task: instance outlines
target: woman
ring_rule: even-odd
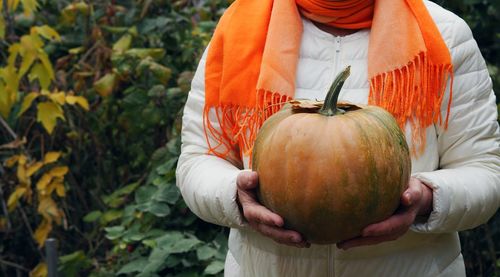
[[[225,271],[225,276],[466,276],[457,231],[473,228],[487,221],[500,206],[500,140],[495,99],[485,63],[467,25],[455,15],[428,1],[354,0],[337,1],[317,0],[237,0],[226,12],[220,21],[208,50],[200,62],[184,112],[182,137],[183,143],[177,171],[177,183],[188,206],[204,220],[231,228]],[[392,113],[405,131],[408,143],[412,149],[412,175],[408,188],[401,197],[401,208],[390,218],[365,228],[360,237],[332,245],[311,245],[296,231],[283,229],[283,219],[258,203],[254,193],[258,183],[257,173],[249,171],[249,156],[258,128],[271,113],[262,114],[293,98],[323,99],[334,77],[347,65],[351,65],[351,75],[345,84],[340,99],[350,102],[382,106]]]

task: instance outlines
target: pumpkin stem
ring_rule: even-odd
[[[325,99],[323,106],[319,111],[320,114],[327,116],[332,116],[345,113],[345,111],[337,108],[337,104],[339,95],[342,87],[345,81],[350,75],[350,66],[346,66],[348,67],[342,71],[335,79],[333,82]]]

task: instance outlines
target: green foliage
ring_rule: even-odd
[[[180,116],[195,68],[220,15],[228,4],[226,0],[148,0],[92,1],[1,0],[0,30],[0,167],[0,276],[11,276],[31,272],[33,276],[46,276],[43,251],[39,247],[48,235],[59,240],[59,271],[62,276],[190,276],[222,275],[224,257],[227,250],[227,230],[201,221],[186,207],[175,184],[175,169],[180,149]],[[443,4],[463,17],[471,26],[486,59],[499,93],[499,39],[498,20],[500,8],[495,0],[471,0],[451,1],[439,0]],[[498,215],[487,225],[461,234],[468,273],[472,276],[499,276],[500,222]]]

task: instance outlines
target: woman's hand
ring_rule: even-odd
[[[284,222],[282,218],[265,207],[258,202],[255,191],[258,186],[258,174],[255,172],[244,171],[239,174],[237,178],[237,193],[238,201],[243,213],[244,218],[248,221],[249,225],[263,235],[268,237],[279,243],[302,248],[311,246],[298,232],[290,230],[283,229]]]
[[[368,226],[364,228],[360,237],[355,238],[337,243],[337,247],[346,250],[353,247],[378,244],[387,241],[395,240],[403,235],[407,232],[417,216],[422,216],[429,215],[432,210],[433,197],[432,190],[419,180],[412,177],[410,179],[408,188],[401,197],[401,203],[399,208],[394,215],[385,220]]]

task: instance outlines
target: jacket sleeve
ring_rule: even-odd
[[[453,25],[453,37],[449,43],[454,67],[453,96],[448,128],[436,125],[440,163],[440,168],[436,171],[418,173],[414,176],[433,188],[433,211],[426,222],[413,224],[412,229],[418,232],[445,232],[458,231],[473,228],[488,221],[490,217],[494,215],[500,205],[500,147],[499,130],[497,120],[497,109],[491,81],[483,58],[469,28],[463,20],[457,18]]]
[[[178,162],[176,173],[176,182],[187,205],[197,216],[204,220],[212,223],[229,227],[244,226],[236,200],[236,178],[240,171],[237,160],[229,161],[208,153],[208,148],[203,125],[204,95],[204,76],[206,55],[207,51],[205,51],[192,82],[190,92],[184,110],[182,121],[182,131],[181,136],[182,140],[181,153]],[[214,115],[212,113],[209,117],[213,126],[219,127]],[[232,156],[238,156],[235,149],[231,149]]]

